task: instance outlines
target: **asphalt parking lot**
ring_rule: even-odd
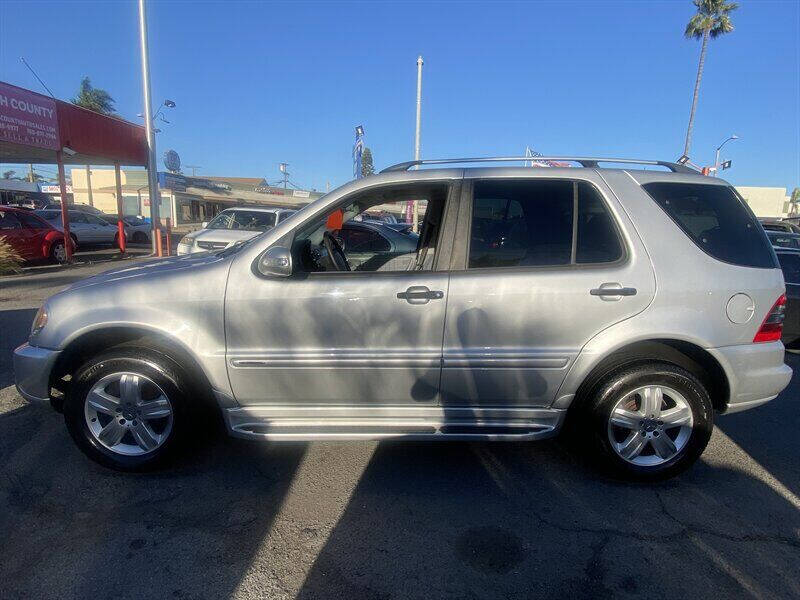
[[[45,297],[78,279],[118,264],[101,263],[64,270],[45,270],[22,277],[0,278],[0,598],[379,598],[800,597],[800,382],[797,375],[779,399],[752,411],[719,418],[711,443],[699,463],[683,476],[657,485],[629,485],[599,476],[557,440],[533,444],[356,442],[261,445],[210,434],[168,471],[130,476],[103,469],[86,459],[71,442],[60,416],[47,406],[28,404],[14,390],[10,351],[25,340],[35,311]],[[790,365],[800,370],[800,355],[786,355]]]

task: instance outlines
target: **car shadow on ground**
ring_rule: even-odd
[[[12,310],[0,311],[0,389],[13,384],[13,350],[27,339],[37,309],[18,309]]]

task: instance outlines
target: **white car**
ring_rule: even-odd
[[[177,249],[178,255],[217,250],[223,249],[239,241],[244,241],[254,237],[268,230],[293,215],[296,211],[289,209],[253,207],[227,209],[218,214],[211,222],[204,224],[203,229],[186,235],[181,239]]]
[[[152,227],[151,223],[145,220],[140,216],[131,216],[123,216],[124,227],[126,239],[132,243],[145,244],[150,242],[150,238]],[[116,228],[118,225],[118,219],[117,215],[111,214],[104,214],[99,216]]]
[[[76,210],[68,210],[70,234],[76,245],[99,245],[103,244],[118,245],[118,237],[117,227],[109,223],[103,219],[92,214]],[[60,210],[47,209],[34,212],[49,222],[59,230],[63,231],[62,215]]]

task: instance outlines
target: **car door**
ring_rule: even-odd
[[[0,209],[0,239],[4,240],[22,259],[31,259],[29,233],[24,227],[14,211]]]
[[[117,228],[116,228],[106,221],[96,216],[87,214],[86,218],[93,232],[95,242],[100,243],[113,243]]]
[[[97,241],[95,232],[92,229],[85,214],[79,211],[69,211],[68,213],[70,233],[74,235],[79,244],[93,244]]]
[[[29,213],[20,212],[16,214],[23,226],[23,233],[26,237],[27,252],[30,259],[45,258],[44,250],[46,234],[51,230],[47,223],[36,216]]]
[[[294,258],[295,269],[290,277],[282,278],[260,276],[248,257],[241,265],[239,260],[232,266],[227,287],[225,314],[228,372],[235,398],[240,404],[374,406],[437,405],[441,364],[441,350],[449,274],[435,264],[423,271],[396,271],[306,272]],[[282,245],[297,244],[295,237],[316,217],[310,216],[280,241]],[[448,183],[436,183],[436,189],[443,202],[451,202]],[[436,242],[441,247],[450,247],[446,234],[440,233]],[[396,188],[380,186],[381,194],[389,194]],[[338,204],[351,202],[351,196],[346,196]],[[447,230],[446,222],[438,231]],[[328,230],[341,228],[341,223]]]
[[[644,248],[621,207],[597,174],[591,170],[569,177],[548,177],[548,169],[536,169],[537,174],[518,178],[479,177],[465,181],[454,254],[454,264],[449,287],[443,352],[442,401],[445,405],[549,406],[581,348],[598,332],[645,309],[654,295],[654,276]]]

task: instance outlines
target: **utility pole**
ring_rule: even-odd
[[[156,165],[156,152],[152,118],[149,59],[146,12],[145,0],[139,0],[139,27],[142,70],[144,109],[144,117],[148,150],[148,182],[150,202],[150,211],[152,230],[152,246],[154,255],[160,252],[158,245],[156,232],[159,227],[159,210],[160,198],[158,188]]]
[[[288,186],[288,177],[289,175],[287,170],[288,164],[289,163],[280,163],[279,165],[279,169],[280,171],[283,175],[283,186],[284,190],[286,190]]]
[[[29,182],[34,184],[35,180],[33,166],[33,164],[29,164]]]
[[[185,165],[185,167],[192,170],[192,176],[193,178],[196,174],[196,170],[202,168],[201,166],[193,165]]]
[[[85,165],[86,172],[87,190],[88,196],[88,200],[89,206],[94,206],[93,201],[93,193],[91,181],[91,170],[90,165]]]
[[[420,55],[417,60],[417,82],[416,105],[416,116],[415,143],[414,160],[420,160],[420,146],[421,124],[421,104],[422,82],[422,77],[423,57]],[[418,200],[413,200],[413,219],[412,228],[415,233],[418,232],[418,215],[419,211],[418,204]]]

